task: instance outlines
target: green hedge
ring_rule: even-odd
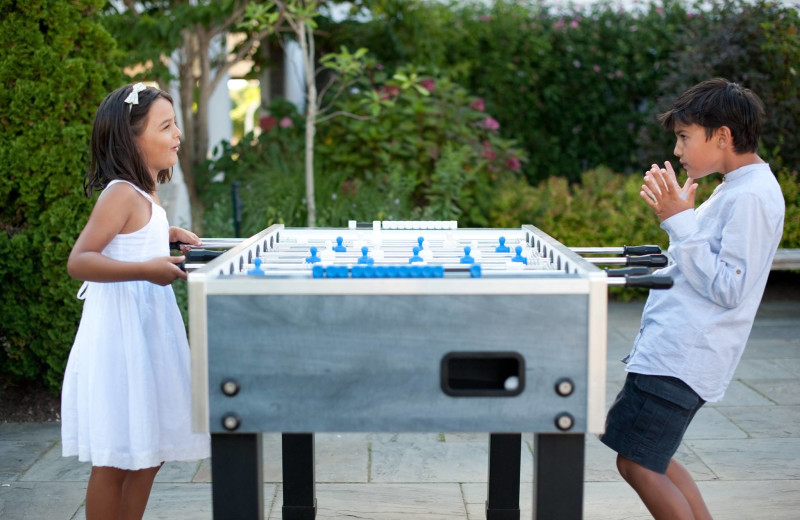
[[[0,310],[0,375],[10,380],[42,380],[54,390],[60,387],[63,371],[79,319],[81,304],[75,297],[80,283],[69,278],[66,272],[66,259],[93,206],[82,193],[82,179],[88,164],[88,146],[93,116],[99,104],[108,92],[121,84],[122,78],[111,57],[115,42],[97,25],[95,15],[104,4],[104,0],[31,0],[24,2],[0,0],[0,9],[0,202]]]
[[[426,2],[410,0],[406,2],[383,3],[370,22],[347,21],[322,25],[329,37],[320,41],[321,48],[337,49],[341,45],[367,47],[376,61],[390,71],[413,64],[436,75],[446,75],[486,101],[486,109],[500,122],[501,134],[518,142],[530,159],[523,169],[532,185],[553,175],[577,181],[585,170],[604,165],[618,172],[629,173],[672,157],[672,139],[659,126],[654,116],[687,87],[712,76],[723,76],[752,88],[764,99],[767,109],[762,155],[774,165],[800,170],[800,82],[797,71],[800,55],[797,8],[763,0],[713,0],[696,4],[669,0],[645,3],[631,10],[622,10],[610,3],[594,3],[587,7],[553,6],[540,1],[474,1]]]

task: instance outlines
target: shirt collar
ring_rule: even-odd
[[[723,176],[725,182],[732,182],[738,179],[743,177],[749,173],[761,170],[769,170],[769,164],[765,162],[763,163],[755,163],[746,165],[732,171],[728,173]]]

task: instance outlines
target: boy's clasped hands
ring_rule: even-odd
[[[675,172],[670,162],[666,160],[664,168],[660,168],[657,164],[653,164],[650,170],[645,173],[644,182],[640,195],[654,211],[662,222],[672,216],[688,209],[694,209],[695,193],[698,185],[689,176],[682,187],[678,183]]]

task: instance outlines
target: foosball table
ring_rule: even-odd
[[[608,284],[619,283],[658,286],[659,279],[647,276],[616,278],[596,265],[617,260],[596,261],[581,255],[603,251],[570,249],[532,225],[512,229],[459,229],[454,222],[351,222],[347,228],[288,228],[276,224],[247,239],[217,244],[218,250],[205,265],[189,265],[189,322],[192,357],[193,424],[196,431],[211,432],[214,519],[263,519],[261,433],[282,432],[284,520],[315,518],[313,434],[319,432],[490,432],[486,517],[491,520],[519,519],[521,432],[534,432],[534,518],[578,519],[582,517],[584,434],[604,431]]]

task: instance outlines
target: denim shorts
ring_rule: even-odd
[[[695,414],[706,402],[686,384],[679,379],[667,376],[655,376],[632,373],[628,373],[625,384],[608,412],[605,431],[600,440],[619,454],[653,471],[664,474],[672,458],[682,441],[684,434]]]

